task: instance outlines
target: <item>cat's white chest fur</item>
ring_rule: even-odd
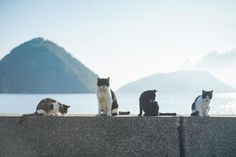
[[[196,109],[195,110],[199,112],[199,116],[207,116],[210,114],[208,114],[210,109],[209,105],[211,100],[209,98],[208,100],[202,99],[201,97],[196,101],[195,106],[196,104]]]
[[[96,115],[101,115],[101,113],[105,114],[109,116],[111,116],[112,100],[110,89],[110,88],[103,89],[99,88],[97,88],[97,92],[98,106],[98,114]]]

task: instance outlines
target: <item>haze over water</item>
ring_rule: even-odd
[[[40,100],[47,97],[51,97],[56,99],[66,104],[71,105],[68,114],[97,114],[97,101],[96,94],[0,94],[0,100],[1,100],[0,104],[1,108],[0,109],[0,113],[16,113],[18,114],[35,112],[35,109]],[[160,108],[160,112],[175,112],[178,114],[189,115],[191,111],[191,105],[198,93],[158,93],[156,98],[159,104]],[[216,93],[218,94],[213,94],[213,98],[210,105],[211,109],[210,110],[210,115],[215,114],[219,115],[222,114],[236,114],[236,93]],[[131,114],[139,114],[139,108],[138,102],[140,93],[117,93],[117,95],[119,106],[119,110],[124,111],[131,111]]]

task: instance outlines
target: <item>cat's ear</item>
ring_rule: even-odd
[[[205,93],[205,90],[202,90],[202,93]]]
[[[108,77],[107,79],[109,82],[110,78],[110,77]]]
[[[213,90],[209,91],[212,93],[213,93]]]
[[[154,93],[158,92],[156,91],[158,90],[153,90]]]

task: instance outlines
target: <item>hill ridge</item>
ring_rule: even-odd
[[[45,40],[40,37],[38,37],[25,42],[16,47],[7,55],[0,61],[0,92],[3,93],[94,93],[96,90],[96,79],[97,75],[91,70],[65,50],[64,48],[49,40]]]
[[[203,90],[201,89],[211,90],[215,90],[221,92],[232,92],[236,90],[226,84],[222,81],[218,79],[211,74],[205,71],[191,70],[180,70],[182,71],[178,71],[167,73],[157,73],[137,80],[126,84],[120,87],[117,91],[118,92],[141,92],[148,89],[156,89],[163,92],[195,92]]]

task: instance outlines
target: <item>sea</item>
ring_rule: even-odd
[[[40,100],[47,98],[51,98],[56,99],[61,102],[70,106],[68,114],[97,114],[97,101],[96,94],[0,94],[0,114],[23,114],[35,112],[35,109]],[[197,93],[158,93],[156,99],[159,102],[160,112],[176,113],[180,115],[189,115],[191,112],[191,106],[196,97],[201,94]],[[214,93],[212,100],[210,104],[210,115],[231,115],[236,114],[236,93]],[[130,111],[132,115],[137,115],[139,112],[139,99],[140,93],[116,93],[119,105],[119,111]]]

